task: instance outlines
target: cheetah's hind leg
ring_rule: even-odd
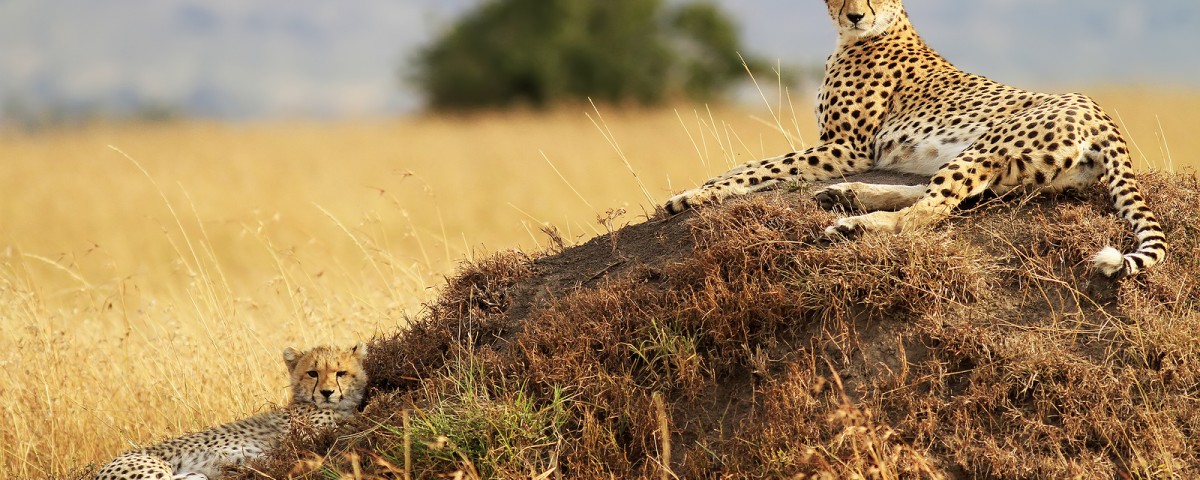
[[[189,478],[193,480],[200,480],[195,477],[181,477],[175,476],[171,465],[156,456],[138,451],[126,453],[118,457],[104,467],[98,472],[96,480],[154,479],[181,478]]]
[[[896,211],[911,206],[926,194],[927,185],[895,185],[873,184],[857,182],[846,182],[828,186],[815,192],[814,197],[820,207],[826,210],[840,210],[846,212]]]

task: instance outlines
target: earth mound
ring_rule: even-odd
[[[827,243],[820,233],[835,217],[814,204],[809,186],[756,194],[668,219],[652,218],[579,245],[544,254],[502,253],[463,267],[407,331],[371,341],[367,368],[376,388],[361,417],[339,434],[294,437],[272,456],[240,472],[243,478],[329,477],[383,478],[1200,478],[1200,184],[1195,176],[1151,173],[1139,180],[1172,245],[1168,261],[1142,275],[1114,281],[1089,271],[1086,259],[1108,243],[1128,251],[1134,240],[1099,188],[1069,196],[986,199],[930,231]]]

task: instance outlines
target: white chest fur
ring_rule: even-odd
[[[933,175],[944,165],[955,158],[972,145],[986,129],[980,128],[965,130],[942,136],[932,134],[913,138],[912,133],[894,132],[881,135],[877,141],[877,152],[876,167],[882,169],[924,175]]]

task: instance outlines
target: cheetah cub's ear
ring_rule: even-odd
[[[350,352],[356,356],[360,361],[365,358],[367,352],[367,348],[364,342],[360,342],[350,349]]]
[[[295,348],[291,347],[286,347],[283,351],[282,355],[289,372],[293,371],[297,364],[298,360],[301,355]]]

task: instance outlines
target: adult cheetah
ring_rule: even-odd
[[[823,181],[876,168],[931,176],[929,185],[912,186],[841,183],[817,191],[816,198],[824,208],[853,207],[869,213],[843,218],[825,230],[828,236],[849,235],[865,231],[906,232],[932,225],[948,217],[963,200],[989,191],[1002,195],[1018,189],[1051,191],[1086,187],[1102,179],[1121,217],[1131,225],[1137,238],[1136,250],[1126,254],[1107,246],[1092,258],[1093,266],[1108,276],[1132,275],[1163,261],[1168,246],[1159,224],[1137,188],[1127,144],[1115,123],[1093,100],[1081,94],[1049,94],[1023,91],[957,69],[926,44],[913,29],[901,0],[825,0],[838,31],[837,49],[828,59],[816,109],[820,133],[819,144],[804,150],[741,165],[697,188],[673,196],[664,207],[672,215],[691,206],[760,190],[787,180]]]
[[[284,350],[283,356],[290,375],[292,398],[286,409],[261,414],[162,442],[153,446],[125,453],[108,464],[98,473],[97,480],[169,479],[205,480],[221,478],[221,468],[226,465],[241,464],[276,447],[292,428],[299,426],[326,428],[353,415],[363,398],[367,384],[367,377],[361,366],[366,347],[360,344],[347,350],[321,346],[302,353],[290,348]]]

